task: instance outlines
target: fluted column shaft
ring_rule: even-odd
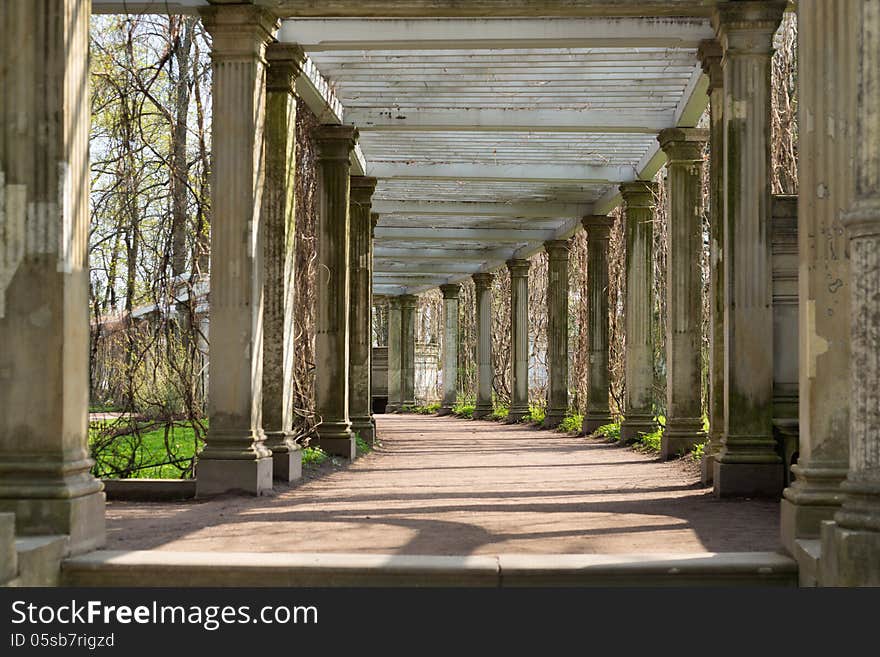
[[[388,306],[387,371],[387,396],[386,413],[398,412],[401,407],[401,353],[402,349],[401,336],[401,300],[400,296],[389,297]]]
[[[667,424],[661,440],[661,458],[668,459],[684,453],[707,439],[702,424],[702,279],[701,256],[703,242],[702,225],[702,175],[703,149],[709,135],[707,130],[698,129],[672,128],[661,131],[658,140],[667,157],[668,184],[670,204],[668,235],[668,247],[666,353],[667,381]]]
[[[626,295],[625,300],[625,416],[621,426],[621,441],[625,444],[637,440],[640,435],[655,430],[653,390],[654,377],[653,358],[654,351],[652,325],[653,309],[653,227],[655,198],[657,191],[656,183],[644,181],[622,184],[620,188],[626,208],[626,245],[625,268]]]
[[[354,127],[345,125],[327,125],[316,129],[318,206],[317,235],[316,335],[315,342],[316,363],[315,378],[316,410],[320,423],[317,429],[320,447],[329,453],[354,459],[356,455],[355,439],[351,429],[348,411],[349,391],[349,336],[350,284],[349,258],[350,244],[350,154],[356,143],[358,134]]]
[[[779,24],[786,4],[785,0],[769,0],[765,2],[745,1],[718,4],[715,20],[718,36],[722,45],[725,104],[725,160],[724,183],[726,356],[725,373],[725,433],[722,447],[714,465],[714,487],[716,496],[777,495],[782,491],[783,471],[773,434],[773,321],[771,264],[770,141],[770,84],[773,35]]]
[[[608,260],[610,233],[613,223],[613,218],[602,215],[584,217],[582,222],[587,234],[588,261],[587,280],[588,314],[588,347],[589,351],[588,364],[588,399],[582,427],[583,433],[588,435],[612,421],[609,403],[610,390],[609,317],[609,265]]]
[[[544,426],[551,428],[558,426],[565,417],[568,410],[568,359],[568,328],[569,276],[568,265],[570,246],[569,241],[555,240],[544,243],[548,256],[547,308],[548,318],[547,328],[548,344],[548,402],[545,414]]]
[[[210,330],[209,427],[204,451],[200,454],[196,472],[197,495],[204,496],[237,489],[257,494],[272,488],[272,455],[264,443],[262,418],[263,318],[263,235],[262,198],[265,176],[264,136],[266,97],[266,71],[265,48],[277,29],[277,20],[269,12],[250,5],[210,6],[201,11],[203,23],[212,37],[212,69],[213,93],[211,276]]]
[[[492,325],[491,306],[493,273],[481,273],[472,275],[475,283],[476,303],[477,365],[477,395],[473,418],[482,418],[491,416],[494,411],[492,395],[494,374],[493,369],[491,329]]]
[[[266,168],[262,210],[265,229],[264,252],[264,331],[262,397],[263,426],[267,447],[272,451],[274,479],[289,482],[301,478],[302,456],[293,434],[294,306],[295,250],[294,235],[295,225],[296,117],[295,85],[304,57],[302,50],[296,45],[274,43],[267,47],[266,56],[268,60],[265,140]]]
[[[70,538],[65,547],[75,553],[96,549],[104,543],[104,496],[101,482],[91,476],[88,443],[88,320],[89,144],[88,39],[90,4],[89,0],[42,0],[38,2],[3,3],[0,7],[0,173],[0,436],[0,511],[15,513],[16,535],[64,534]]]
[[[401,314],[401,406],[412,407],[416,404],[415,395],[415,357],[416,335],[416,313],[418,305],[418,297],[414,295],[404,295],[400,296]]]
[[[851,206],[854,188],[853,154],[855,150],[856,111],[855,96],[858,48],[858,20],[860,0],[843,0],[833,3],[816,0],[801,0],[798,4],[798,47],[799,175],[798,220],[799,262],[799,459],[792,469],[797,479],[784,492],[781,514],[782,543],[793,553],[796,538],[818,538],[822,520],[830,520],[844,497],[839,485],[847,475],[850,383],[842,373],[850,369],[850,265],[846,231],[839,215]]]
[[[458,355],[459,327],[459,306],[460,284],[448,284],[439,286],[443,296],[443,353],[442,357],[443,385],[443,394],[442,403],[438,415],[450,415],[457,401]]]
[[[529,414],[529,389],[528,385],[529,367],[529,342],[528,329],[529,325],[528,290],[528,277],[530,262],[524,259],[507,260],[507,266],[510,274],[511,314],[510,322],[511,376],[511,400],[508,418],[508,422],[519,422]]]
[[[370,387],[372,336],[372,291],[371,258],[372,250],[371,199],[377,183],[376,178],[357,176],[352,176],[350,182],[351,195],[350,202],[351,235],[350,240],[350,285],[349,396],[349,413],[352,430],[370,445],[374,442],[374,428],[372,416]]]

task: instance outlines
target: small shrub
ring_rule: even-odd
[[[357,453],[362,454],[369,453],[374,448],[358,434],[355,434],[356,439],[356,443]]]
[[[583,424],[583,415],[576,413],[572,414],[568,414],[559,425],[558,430],[562,432],[580,432]]]
[[[615,423],[612,423],[601,426],[594,432],[594,435],[599,435],[611,441],[619,441],[620,437],[621,426],[619,422]]]
[[[499,406],[494,409],[490,419],[496,421],[505,421],[509,416],[509,408],[505,406]]]
[[[708,440],[707,442],[700,443],[694,446],[690,452],[689,457],[694,461],[698,462],[702,460],[705,454],[705,450],[708,444]]]
[[[475,408],[475,404],[471,403],[458,402],[453,408],[453,413],[455,416],[467,419],[472,419]]]
[[[325,462],[329,459],[329,455],[320,448],[318,447],[307,447],[303,449],[302,460],[304,466],[316,466]]]
[[[545,418],[545,409],[543,405],[531,403],[530,402],[528,415],[524,418],[524,422],[539,424],[543,422]]]
[[[434,415],[439,411],[441,404],[438,402],[422,405],[418,405],[412,408],[411,412],[422,415]]]

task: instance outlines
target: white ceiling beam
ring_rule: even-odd
[[[387,162],[370,162],[367,167],[368,175],[381,179],[456,180],[477,180],[500,181],[510,180],[539,182],[544,181],[562,181],[574,183],[605,182],[623,182],[633,180],[637,172],[633,166],[601,166],[582,164],[567,164],[563,165],[549,164],[534,165],[500,164],[403,164]]]
[[[396,228],[379,226],[375,230],[375,236],[377,240],[392,243],[396,240],[406,240],[424,242],[476,241],[488,244],[505,243],[516,243],[537,240],[543,241],[553,239],[555,235],[555,230],[545,230],[525,229],[521,230],[478,228],[448,228],[444,229],[422,228]]]
[[[375,246],[373,250],[375,259],[388,258],[405,261],[410,260],[421,262],[445,262],[449,261],[460,262],[483,262],[491,260],[507,260],[513,255],[514,250],[510,248],[492,249],[462,249],[458,248],[448,249],[439,248],[427,249],[416,249],[385,246]]]
[[[374,273],[382,274],[412,273],[445,275],[470,272],[476,268],[473,262],[461,261],[456,262],[447,260],[427,259],[418,262],[404,261],[383,258],[374,260]],[[485,259],[477,262],[484,263]]]
[[[138,14],[144,13],[165,14],[196,14],[199,7],[209,6],[209,1],[203,0],[92,0],[92,14],[123,14],[127,13]]]
[[[591,204],[547,202],[528,202],[514,203],[415,201],[373,200],[372,211],[384,216],[388,215],[417,216],[423,215],[432,216],[472,216],[523,218],[559,218],[585,215],[591,213]]]
[[[297,43],[310,52],[341,50],[461,50],[514,48],[521,49],[546,47],[551,43],[553,48],[619,47],[695,48],[701,40],[713,38],[714,32],[708,21],[690,18],[594,18],[590,19],[528,18],[477,18],[466,20],[438,18],[433,20],[411,19],[363,19],[297,20],[284,21],[278,37],[281,42]]]

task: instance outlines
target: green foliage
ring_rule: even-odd
[[[436,414],[439,410],[442,405],[438,402],[422,405],[417,405],[410,407],[408,412],[410,412],[422,415],[432,415]]]
[[[370,444],[357,433],[355,433],[356,442],[356,446],[358,454],[365,454],[371,452],[373,448]]]
[[[453,413],[455,416],[467,419],[472,419],[475,408],[475,404],[462,402],[457,402],[453,409]]]
[[[594,432],[594,435],[601,436],[611,441],[619,441],[620,437],[621,426],[619,422],[612,423],[601,426]]]
[[[636,441],[635,446],[641,451],[655,453],[660,451],[663,432],[663,427],[660,426],[652,432],[640,435]]]
[[[197,425],[187,422],[175,422],[158,427],[155,422],[134,421],[124,417],[118,420],[91,422],[89,428],[89,442],[91,454],[95,461],[92,473],[99,478],[192,478],[192,465],[194,457],[204,444],[202,439],[208,422],[204,419]]]
[[[302,458],[303,466],[308,467],[315,467],[325,462],[331,457],[319,447],[310,447],[303,448]]]
[[[524,422],[539,424],[543,422],[545,418],[545,409],[543,405],[531,403],[530,402],[528,415],[524,418]]]
[[[490,419],[496,421],[504,421],[508,419],[509,413],[509,407],[505,406],[496,406],[494,409]]]
[[[694,446],[690,452],[689,457],[694,461],[701,461],[705,454],[705,450],[708,444],[708,440],[707,442],[700,443]]]
[[[580,432],[583,424],[583,415],[576,413],[569,414],[565,417],[558,427],[558,431],[565,432]]]

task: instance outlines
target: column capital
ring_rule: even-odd
[[[491,286],[494,279],[494,273],[482,272],[471,275],[477,289],[488,290]]]
[[[723,87],[723,76],[722,63],[723,51],[720,43],[715,39],[707,39],[700,42],[697,52],[698,59],[700,60],[704,74],[706,74],[709,80],[709,86],[706,93],[710,93],[715,89],[719,89]]]
[[[621,184],[619,188],[624,201],[628,208],[636,208],[653,209],[655,205],[655,199],[658,189],[657,183],[650,181],[643,181],[639,180]]]
[[[668,128],[661,131],[657,137],[661,148],[667,156],[669,163],[683,162],[690,163],[703,160],[703,149],[709,137],[708,130],[697,128]]]
[[[589,215],[582,217],[582,225],[588,235],[588,239],[607,239],[610,235],[610,231],[614,224],[614,218],[606,215]]]
[[[391,295],[387,297],[387,305],[390,309],[394,309],[399,310],[401,306],[400,296],[396,295]]]
[[[273,40],[277,31],[280,27],[280,20],[273,13],[262,7],[246,4],[223,4],[199,8],[203,25],[212,37],[212,61],[235,60],[256,58],[265,61],[266,46]]]
[[[772,37],[779,25],[789,0],[729,0],[717,4],[712,20],[717,36],[723,47],[724,55],[733,54],[763,54],[769,56],[773,51]]]
[[[373,177],[363,176],[350,176],[350,186],[351,202],[360,205],[365,205],[369,206],[377,184],[377,179]]]
[[[418,296],[409,294],[399,295],[399,301],[401,308],[415,308],[418,304]]]
[[[359,133],[356,127],[349,125],[322,125],[314,130],[314,136],[317,148],[317,157],[321,160],[330,160],[335,159],[350,162],[350,154],[357,142]]]
[[[374,294],[372,297],[374,307],[375,306],[388,306],[388,297],[385,295]]]
[[[303,63],[305,59],[305,55],[301,47],[295,44],[273,42],[266,47],[265,57],[268,65],[266,86],[268,92],[286,92],[291,94],[295,93],[296,80],[301,72]]]
[[[452,300],[460,298],[459,297],[461,287],[460,284],[444,284],[439,287],[444,299]]]
[[[570,242],[567,240],[551,240],[545,242],[544,245],[545,250],[548,254],[551,261],[556,260],[562,260],[567,261],[570,253]]]
[[[505,262],[510,274],[511,278],[527,278],[530,267],[530,261],[526,259],[511,259]]]

